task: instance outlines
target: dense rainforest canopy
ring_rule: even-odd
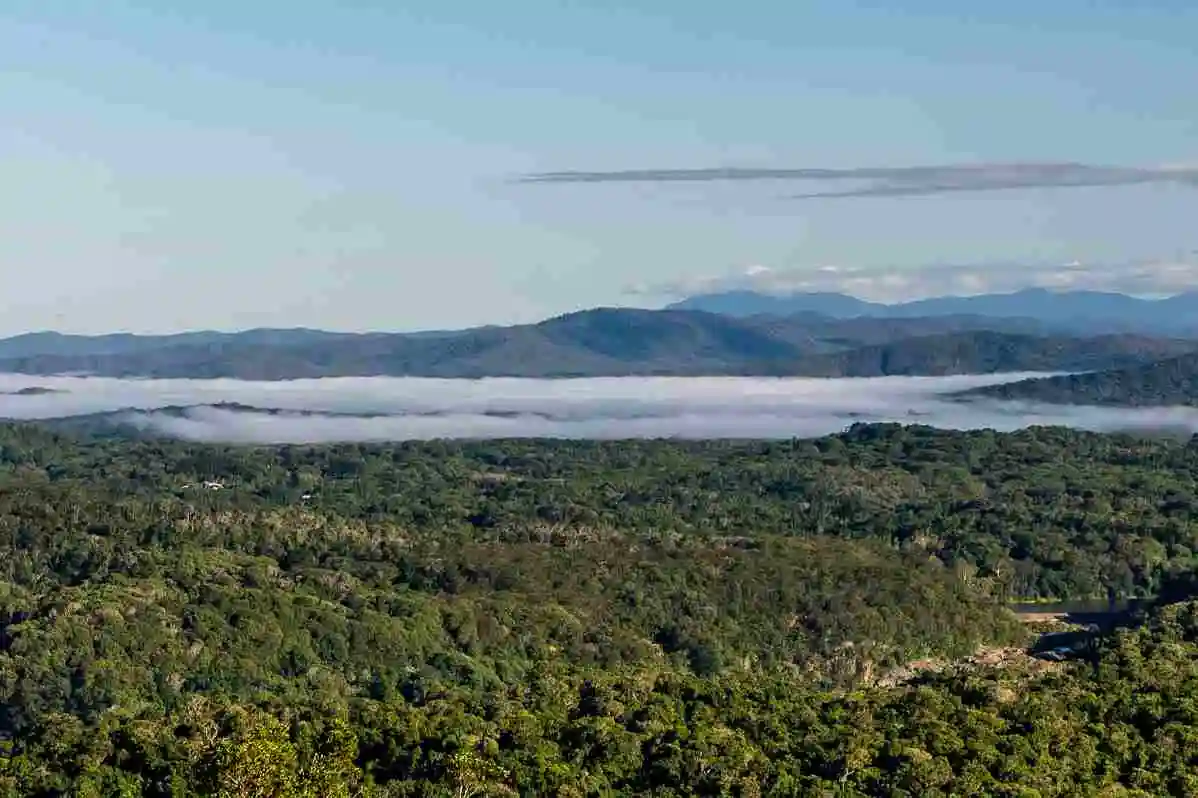
[[[1198,787],[1192,738],[1198,692],[1198,614],[1185,600],[1155,609],[1143,627],[1108,639],[1087,661],[1043,667],[1027,658],[896,678],[914,661],[949,663],[1025,642],[1029,633],[1005,604],[1010,599],[1170,594],[1184,600],[1198,542],[1194,511],[1198,443],[1038,429],[1010,434],[864,425],[818,440],[768,443],[509,441],[249,448],[162,441],[80,440],[31,425],[0,426],[0,796],[675,795],[1184,795]]]

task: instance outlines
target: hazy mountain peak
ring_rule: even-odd
[[[778,295],[739,290],[697,295],[675,302],[667,307],[706,311],[740,317],[766,314],[784,316],[811,313],[842,319],[862,317],[893,318],[935,317],[969,315],[1008,319],[1021,318],[1036,321],[1063,332],[1090,334],[1105,332],[1137,332],[1174,335],[1190,335],[1198,332],[1198,291],[1162,299],[1147,299],[1118,293],[1089,290],[1061,290],[1042,287],[1029,287],[1015,292],[957,296],[940,296],[889,304],[864,300],[846,294],[823,292]]]

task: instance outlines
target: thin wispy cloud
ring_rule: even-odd
[[[1198,432],[1198,408],[1111,408],[1040,405],[984,399],[957,402],[948,395],[968,388],[1018,380],[1029,374],[854,379],[675,378],[616,378],[575,380],[360,378],[261,383],[230,380],[124,380],[89,378],[38,378],[0,374],[0,390],[11,391],[35,384],[63,391],[52,395],[0,395],[0,416],[15,419],[43,419],[115,411],[128,423],[160,434],[198,441],[264,444],[519,437],[594,439],[647,438],[774,438],[811,437],[836,432],[856,422],[920,423],[950,429],[1014,430],[1032,425],[1052,425],[1104,431],[1161,428]],[[279,412],[233,410],[211,406],[220,403],[235,403]],[[162,412],[162,408],[184,406],[184,412]]]
[[[795,199],[819,199],[918,196],[960,192],[979,192],[1027,189],[1111,187],[1161,183],[1198,187],[1198,166],[1125,167],[1069,163],[1015,163],[1011,164],[958,164],[903,167],[830,169],[740,168],[656,169],[608,171],[565,171],[536,173],[523,176],[519,182],[538,184],[649,183],[747,181],[769,181],[856,182],[848,188],[823,189],[791,195]]]
[[[774,269],[758,264],[725,275],[690,277],[659,283],[626,286],[628,295],[680,298],[699,294],[741,290],[777,295],[796,293],[838,292],[877,302],[899,302],[934,296],[957,296],[1011,292],[1028,288],[1101,291],[1146,297],[1171,296],[1198,288],[1198,253],[1182,253],[1175,256],[1128,261],[1098,262],[989,262],[958,264],[930,264],[912,268],[846,266],[836,265]]]

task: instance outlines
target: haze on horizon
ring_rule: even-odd
[[[408,330],[525,322],[596,305],[661,304],[677,287],[743,283],[747,273],[890,301],[944,287],[971,292],[1058,283],[1070,263],[1075,286],[1164,293],[1198,284],[1196,228],[1198,111],[1187,76],[1198,74],[1198,5],[1175,0],[1135,4],[1022,0],[976,7],[967,17],[946,0],[786,3],[773,0],[745,7],[664,0],[650,11],[629,0],[573,4],[528,0],[517,7],[431,2],[309,4],[113,0],[107,3],[15,1],[0,9],[0,180],[0,276],[5,286],[1,335],[46,329],[84,333],[273,327]],[[521,182],[525,177],[582,172],[623,178]],[[753,180],[689,173],[676,170],[759,169]]]

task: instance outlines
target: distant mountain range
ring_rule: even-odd
[[[536,324],[428,333],[335,333],[316,330],[253,330],[237,333],[197,332],[166,336],[107,335],[94,337],[39,333],[0,340],[0,371],[41,375],[76,373],[115,377],[282,379],[359,376],[490,377],[544,377],[744,375],[851,377],[894,375],[935,375],[1013,371],[1073,371],[1132,366],[1198,351],[1198,341],[1128,334],[1081,337],[1053,333],[1047,323],[1023,317],[989,318],[982,315],[947,314],[908,318],[837,318],[809,313],[744,317],[700,311],[601,308],[561,316]]]
[[[744,291],[733,291],[693,296],[670,305],[670,309],[703,311],[737,317],[750,317],[758,315],[789,316],[804,313],[813,313],[833,318],[920,318],[954,316],[980,316],[995,319],[1019,319],[1040,324],[1052,332],[1079,334],[1123,332],[1177,336],[1198,336],[1198,290],[1163,299],[1143,299],[1115,293],[1088,291],[1057,292],[1035,288],[1012,293],[938,297],[893,304],[876,303],[837,293],[798,293],[780,296]]]

